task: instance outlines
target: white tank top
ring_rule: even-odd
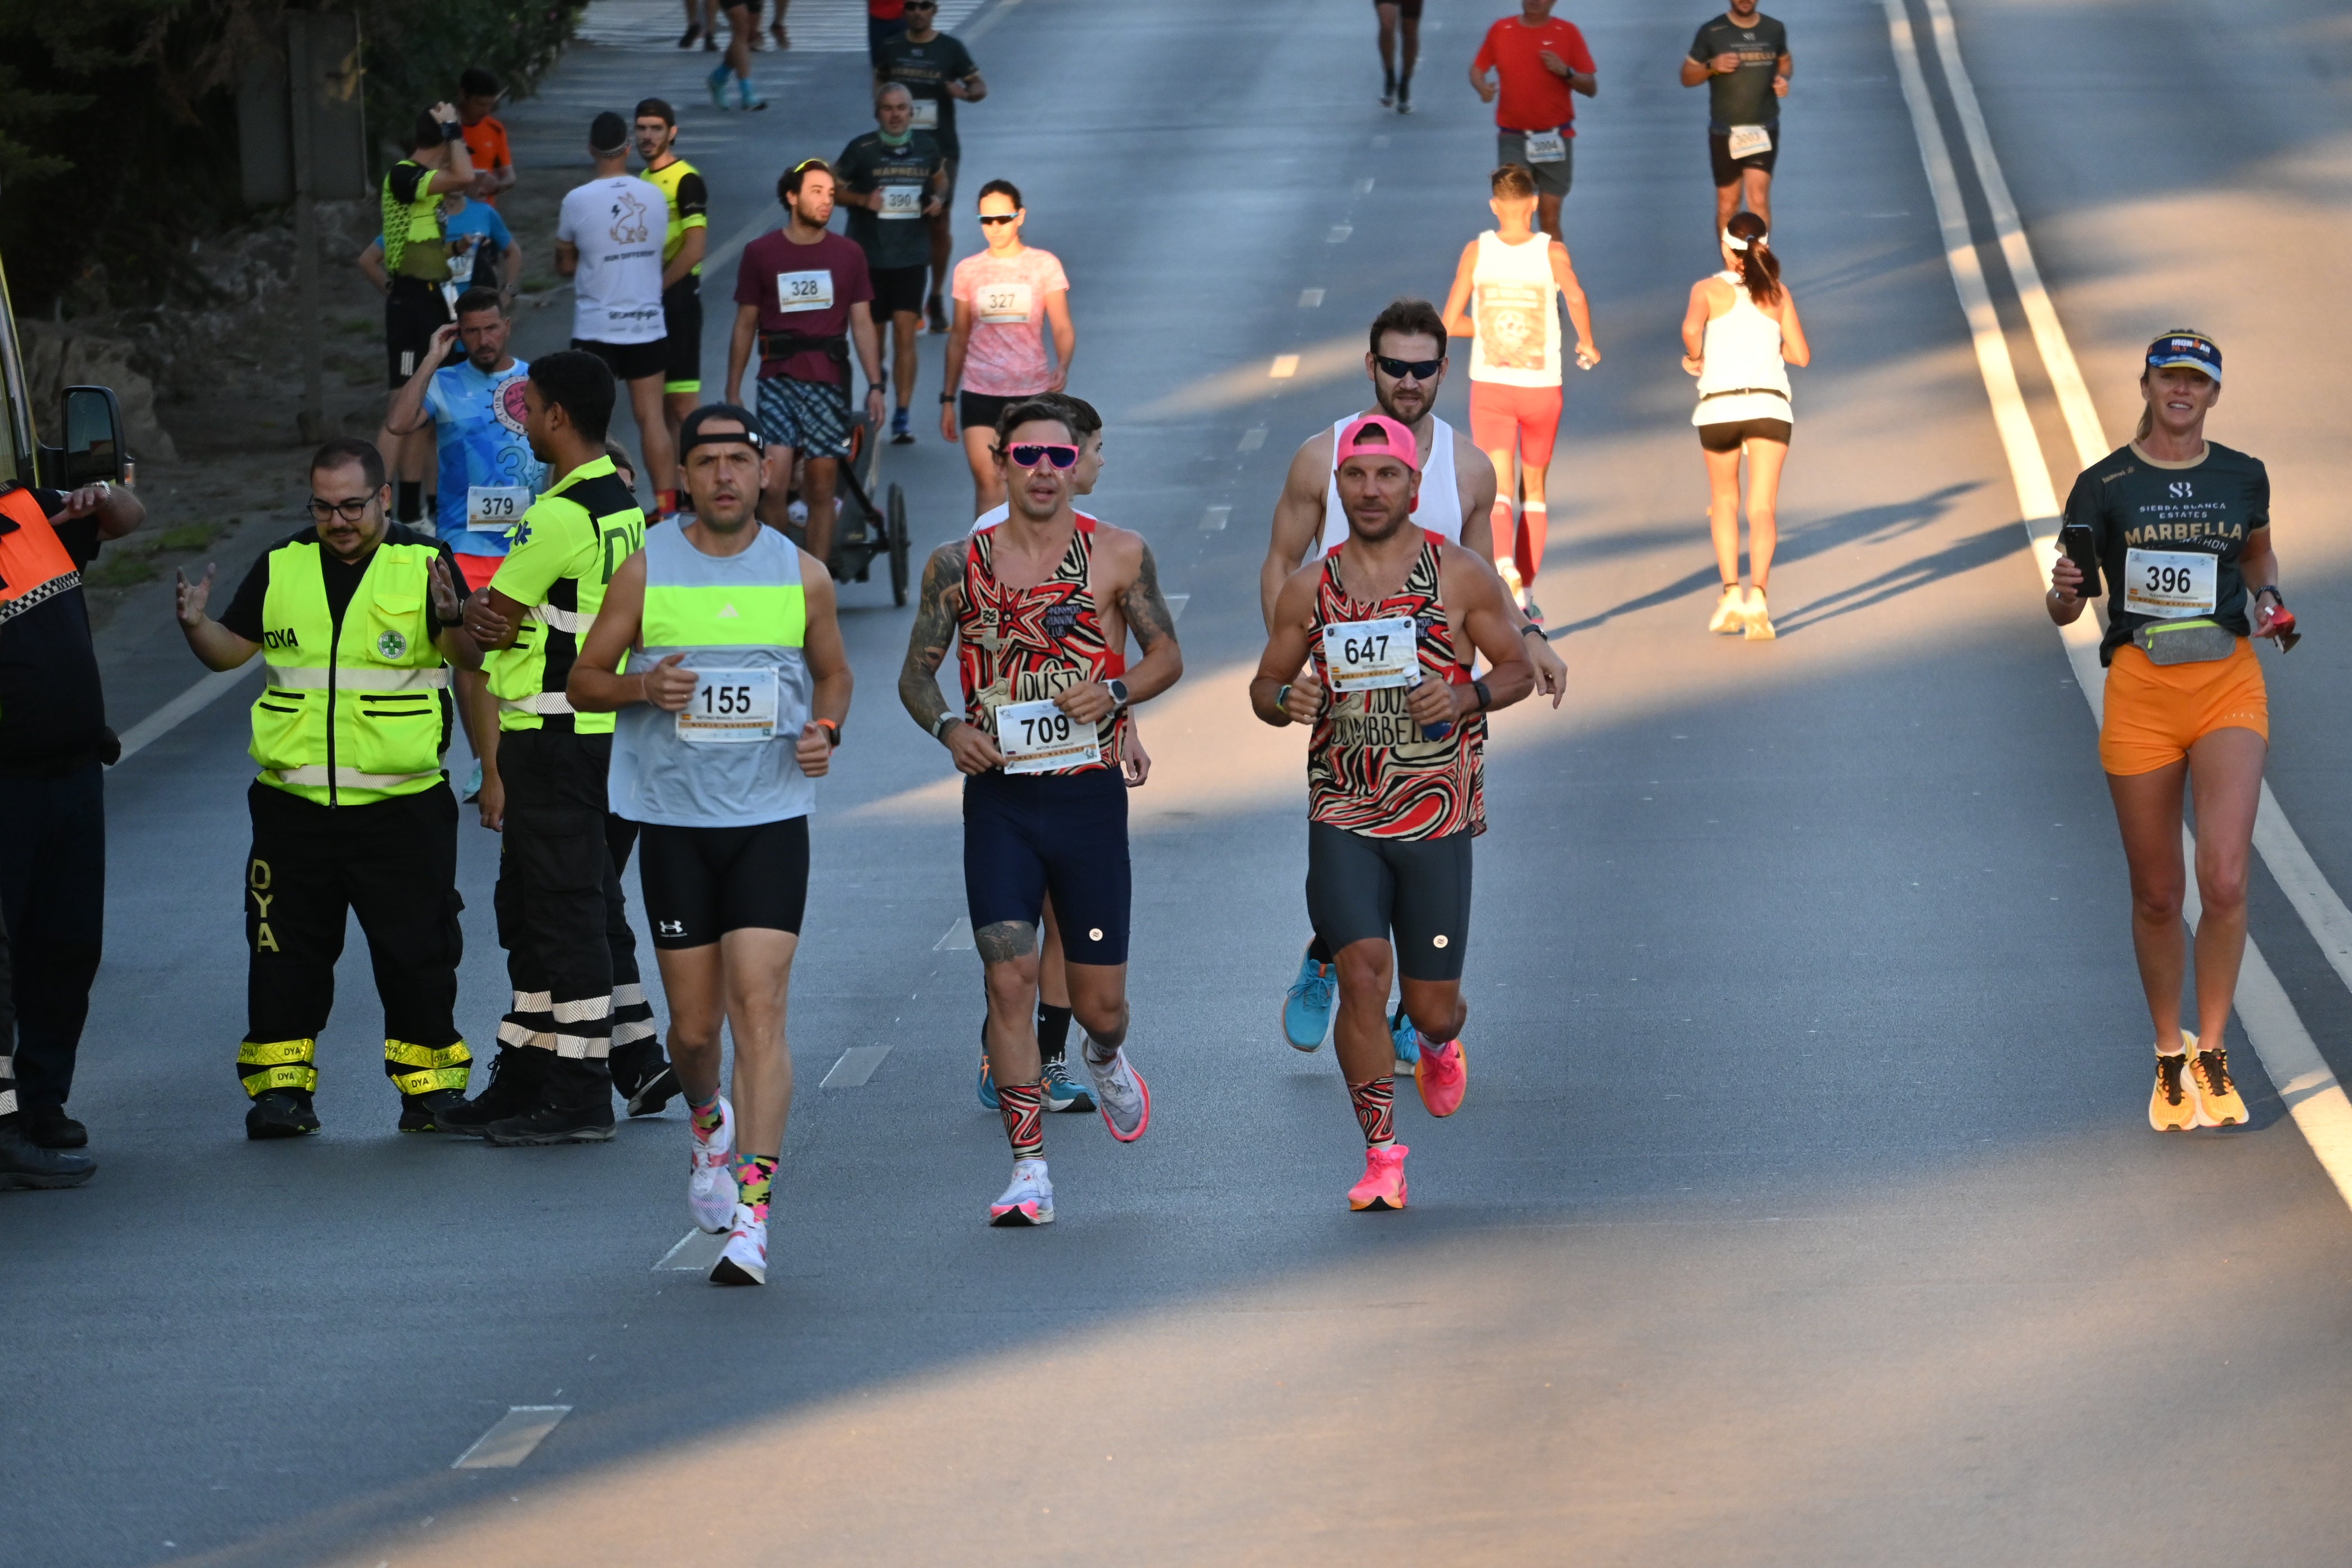
[[[1560,386],[1562,380],[1557,287],[1548,257],[1551,238],[1540,230],[1525,243],[1507,244],[1492,230],[1480,234],[1470,310],[1475,329],[1472,348],[1470,379],[1496,384],[1544,388]]]
[[[1461,544],[1462,516],[1454,458],[1454,429],[1441,418],[1433,418],[1430,446],[1411,520],[1414,526],[1438,533],[1450,543]],[[1353,416],[1332,426],[1334,458],[1330,478],[1327,481],[1326,522],[1318,553],[1325,553],[1345,542],[1352,531],[1336,486],[1339,437],[1353,420]]]
[[[1734,423],[1760,417],[1793,421],[1790,383],[1782,353],[1782,331],[1779,321],[1758,308],[1735,274],[1727,270],[1716,276],[1733,287],[1734,303],[1730,310],[1707,321],[1703,342],[1703,368],[1696,385],[1700,399],[1691,422],[1696,426]]]

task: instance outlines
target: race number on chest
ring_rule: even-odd
[[[470,486],[467,490],[467,524],[468,531],[488,532],[505,532],[516,527],[532,502],[532,492],[528,487],[509,486]]]
[[[976,292],[975,305],[978,320],[983,324],[1022,324],[1030,321],[1034,301],[1033,288],[1025,283],[1012,282],[982,286]]]
[[[830,268],[780,273],[775,277],[779,313],[830,310],[834,303],[834,287]]]
[[[698,684],[685,709],[677,713],[677,733],[681,740],[694,743],[745,743],[768,742],[775,736],[779,698],[777,673],[773,668],[753,669],[706,669],[697,671]]]
[[[998,705],[994,710],[998,744],[1007,773],[1029,773],[1089,765],[1101,762],[1097,725],[1073,719],[1050,700]]]
[[[887,184],[880,188],[882,202],[879,216],[889,219],[906,219],[919,216],[924,201],[924,187],[919,184]]]
[[[2216,606],[2218,558],[2209,553],[2135,549],[2126,552],[2125,607],[2130,613],[2157,618],[2170,619],[2210,615]]]
[[[1331,689],[1336,694],[1419,685],[1422,672],[1417,654],[1417,622],[1410,616],[1327,625],[1322,633],[1324,655]]]

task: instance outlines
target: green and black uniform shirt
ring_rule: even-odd
[[[2204,458],[2191,464],[2168,464],[2148,458],[2135,443],[2121,448],[2081,473],[2065,504],[2063,522],[2091,527],[2107,594],[2108,627],[2099,653],[2105,666],[2138,627],[2160,619],[2126,610],[2127,556],[2131,550],[2205,553],[2217,557],[2213,621],[2240,637],[2251,635],[2245,584],[2238,563],[2252,534],[2270,524],[2270,487],[2264,464],[2246,454],[2209,440]]]
[[[1723,14],[1700,26],[1689,51],[1689,58],[1706,64],[1726,52],[1738,56],[1740,64],[1733,72],[1709,77],[1710,132],[1720,135],[1739,125],[1777,126],[1780,101],[1772,87],[1780,58],[1788,52],[1785,25],[1759,12],[1752,25],[1743,26]]]
[[[961,156],[955,118],[958,100],[946,91],[946,83],[969,79],[979,68],[962,42],[943,33],[917,44],[901,33],[882,42],[876,68],[883,82],[906,85],[916,103],[917,130],[929,130],[937,137],[945,158],[956,160]],[[919,123],[927,113],[936,113],[936,127],[927,127]],[[926,104],[937,106],[927,111]]]
[[[667,200],[668,216],[662,258],[665,268],[677,257],[688,228],[708,226],[709,195],[706,180],[692,164],[674,157],[659,167],[648,167],[638,176],[660,190]],[[702,273],[699,262],[679,282],[688,284]]]
[[[386,270],[394,279],[406,279],[436,288],[450,279],[446,229],[439,214],[439,196],[431,189],[436,170],[405,158],[387,171],[381,191],[382,221]]]
[[[932,181],[945,161],[938,138],[927,132],[909,132],[908,141],[895,147],[885,143],[878,131],[866,133],[849,143],[834,166],[844,188],[862,195],[880,188],[896,209],[878,213],[858,205],[848,208],[847,236],[866,252],[869,268],[877,270],[928,267],[930,254],[929,225],[922,221],[922,205],[930,199]]]
[[[615,571],[644,544],[646,521],[634,493],[620,480],[610,457],[601,455],[564,476],[528,510],[489,586],[525,609],[514,645],[488,655],[488,689],[499,700],[500,731],[545,730],[610,735],[615,724],[611,712],[574,714],[565,692],[571,668]]]

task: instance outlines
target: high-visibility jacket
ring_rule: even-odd
[[[688,227],[707,226],[707,186],[695,166],[682,159],[674,158],[664,165],[644,169],[639,177],[657,187],[665,196],[667,208],[667,223],[662,257],[665,267],[677,257]],[[703,268],[698,262],[688,276],[698,279]]]
[[[437,285],[449,279],[446,233],[439,212],[440,196],[431,189],[436,170],[404,159],[387,173],[381,187],[380,200],[385,268],[390,275],[409,277]],[[394,175],[407,168],[418,170],[415,199],[403,204],[394,194]]]
[[[0,531],[0,623],[80,584],[79,568],[30,489],[14,484],[0,489],[0,515],[12,526]]]
[[[594,620],[612,574],[646,542],[646,518],[634,495],[620,480],[610,456],[600,455],[566,474],[530,507],[489,585],[525,609],[513,646],[489,654],[485,665],[489,690],[499,700],[501,731],[544,729],[586,734],[613,733],[615,717],[612,712],[575,714],[566,695],[568,678],[581,643]]]
[[[380,542],[340,621],[331,616],[317,539],[297,536],[270,552],[263,615],[267,685],[253,707],[251,756],[260,766],[259,782],[325,805],[354,805],[425,791],[439,783],[448,668],[437,647],[428,571],[440,548],[431,541]]]

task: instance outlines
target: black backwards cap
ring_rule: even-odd
[[[618,113],[608,110],[598,114],[593,121],[589,135],[589,146],[592,153],[600,155],[609,155],[627,150],[630,141],[630,126]]]
[[[724,403],[701,405],[686,416],[681,423],[677,458],[682,465],[688,452],[699,445],[738,444],[750,446],[754,451],[764,452],[764,441],[756,416],[739,405]],[[740,430],[707,430],[705,426],[713,422],[736,422],[743,427]]]

